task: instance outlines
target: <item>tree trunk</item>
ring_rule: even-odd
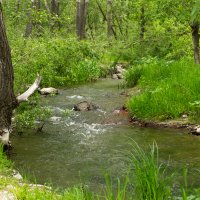
[[[11,54],[10,49],[7,38],[3,18],[2,7],[1,0],[0,3],[0,140],[4,145],[8,145],[9,143],[9,137],[11,130],[11,125],[12,113],[15,108],[22,102],[27,101],[29,96],[31,96],[38,87],[41,79],[40,75],[38,77],[32,86],[24,93],[16,98],[14,94],[13,84],[14,78],[13,68],[11,58]]]
[[[107,17],[102,8],[99,2],[97,1],[99,0],[96,0],[97,5],[103,17],[103,21],[108,21],[107,18]],[[115,37],[115,39],[117,39],[117,35],[112,25],[111,24],[111,29],[113,34]]]
[[[140,24],[140,38],[141,42],[142,42],[144,38],[145,28],[145,13],[144,6],[142,6],[141,9]]]
[[[191,27],[192,35],[194,54],[194,60],[196,64],[200,64],[200,60],[199,45],[199,24],[192,24]]]
[[[85,39],[86,37],[85,29],[86,25],[87,13],[89,0],[77,0],[76,9],[76,30],[78,38],[81,40]]]
[[[33,17],[32,12],[34,10],[39,10],[41,8],[41,4],[40,0],[32,0],[31,3],[32,1],[31,6],[31,8],[28,13],[28,18],[29,20],[26,26],[24,37],[28,37],[32,34],[33,28],[34,27],[36,27],[38,31],[39,34],[41,32],[40,25],[39,23],[35,23],[35,21]]]
[[[53,31],[53,30],[56,26],[59,27],[60,25],[57,18],[58,18],[59,14],[59,0],[51,0],[51,13],[53,17],[53,25],[51,27],[51,31]]]
[[[112,20],[112,14],[111,10],[112,4],[112,0],[108,0],[107,3],[107,34],[109,39],[112,35],[112,22],[111,24]]]
[[[80,13],[81,7],[81,0],[77,0],[76,3],[76,29],[77,37],[81,38],[80,37],[80,33],[81,21],[81,11]]]
[[[89,0],[83,0],[81,8],[81,20],[82,18],[81,23],[81,28],[80,39],[82,40],[86,38],[86,22],[87,16],[88,6]]]
[[[12,112],[15,107],[17,107],[17,101],[14,94],[13,85],[13,80],[14,78],[13,73],[13,69],[11,59],[11,55],[5,30],[4,22],[3,20],[2,5],[0,1],[0,45],[1,43],[0,50],[0,138],[4,144],[7,144],[9,139],[9,133],[11,129],[11,124]]]

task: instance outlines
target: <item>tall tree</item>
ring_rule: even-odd
[[[76,3],[76,32],[78,37],[80,38],[80,34],[81,30],[80,31],[81,27],[81,0],[77,0]]]
[[[107,30],[108,38],[112,36],[112,9],[111,11],[112,5],[112,0],[108,0],[107,3]]]
[[[145,12],[144,5],[141,6],[140,22],[140,39],[142,42],[144,38],[145,28]]]
[[[199,47],[200,49],[199,44],[199,34],[200,18],[200,13],[199,15],[200,9],[200,0],[196,0],[193,9],[191,16],[192,14],[191,26],[190,24],[192,35],[193,46],[194,56],[194,60],[196,64],[200,64],[200,54]]]
[[[11,54],[9,45],[4,24],[3,17],[2,8],[2,4],[0,0],[0,141],[7,145],[9,142],[9,137],[11,130],[11,121],[13,109],[15,109],[19,104],[20,103],[24,101],[27,101],[28,97],[33,94],[34,91],[38,88],[41,78],[39,75],[35,82],[26,92],[21,95],[17,97],[16,98],[14,94],[13,83],[14,79],[13,68],[11,58]]]
[[[59,14],[59,0],[51,0],[51,13],[53,17],[53,25],[51,26],[51,30],[52,32],[55,26],[59,26],[58,18]]]
[[[17,107],[17,101],[14,94],[13,87],[13,69],[11,59],[11,55],[5,30],[5,28],[3,20],[2,5],[0,1],[0,42],[1,46],[0,51],[0,135],[3,142],[6,143],[8,142],[9,133],[11,128],[11,122],[12,112],[15,107]]]
[[[86,38],[86,30],[85,32],[86,27],[86,23],[88,7],[89,0],[77,0],[76,7],[76,29],[77,35],[80,40],[82,40]]]

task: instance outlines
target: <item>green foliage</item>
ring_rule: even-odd
[[[195,1],[191,14],[191,21],[194,23],[199,23],[200,17],[199,10],[200,12],[200,1],[199,0],[195,0]]]
[[[12,164],[13,163],[9,160],[7,158],[4,152],[3,151],[3,147],[4,146],[0,145],[0,175],[2,175],[2,173],[6,173],[10,168],[11,170]]]
[[[94,51],[91,43],[87,42],[79,42],[75,39],[71,38],[65,39],[57,37],[58,38],[46,38],[34,39],[13,43],[12,44],[13,52],[12,50],[13,59],[13,63],[15,67],[15,78],[16,88],[31,83],[35,79],[36,73],[40,73],[42,76],[42,85],[51,86],[70,86],[76,84],[84,83],[98,79],[101,71],[98,62],[98,54]]]
[[[184,60],[179,62],[156,62],[143,66],[143,73],[137,85],[142,89],[142,93],[140,95],[131,98],[127,105],[132,115],[144,119],[157,119],[161,120],[172,119],[181,117],[182,114],[186,114],[190,117],[199,120],[199,109],[194,102],[198,102],[200,98],[200,82],[199,78],[200,74],[200,69],[189,61],[188,60]]]
[[[130,196],[134,194],[129,194],[133,192],[128,191],[128,184],[130,184],[130,181],[128,173],[123,180],[119,180],[121,179],[117,178],[117,189],[114,189],[112,177],[107,173],[109,172],[105,172],[104,176],[106,184],[105,191],[105,199],[108,200],[118,200],[131,199]]]
[[[16,118],[15,117],[16,127],[17,131],[20,132],[24,130],[24,129],[37,128],[38,126],[39,125],[35,122],[37,121],[40,122],[44,122],[52,115],[52,111],[49,108],[45,107],[41,107],[38,105],[32,105],[28,103],[24,103],[23,105],[18,108]]]
[[[135,87],[133,86],[137,85],[138,82],[141,77],[143,72],[143,68],[139,65],[138,66],[132,67],[127,71],[125,75],[125,79],[127,87]]]

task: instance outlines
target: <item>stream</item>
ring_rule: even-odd
[[[120,81],[118,80],[104,79],[94,83],[62,90],[60,95],[44,97],[42,99],[42,105],[47,106],[53,110],[54,116],[62,118],[53,118],[46,123],[44,127],[44,132],[40,133],[36,133],[32,130],[27,130],[22,136],[16,135],[12,136],[13,153],[11,157],[15,164],[15,168],[19,170],[21,174],[30,174],[35,177],[38,183],[51,183],[56,187],[64,188],[78,184],[81,182],[86,184],[95,190],[101,187],[105,184],[103,173],[106,171],[110,172],[112,177],[121,177],[126,171],[128,166],[125,157],[125,152],[131,150],[131,139],[137,142],[142,148],[146,149],[155,141],[159,148],[159,154],[161,162],[169,163],[171,169],[178,171],[180,179],[183,175],[182,169],[184,164],[188,167],[190,172],[189,183],[199,187],[200,181],[200,174],[197,170],[200,166],[200,137],[188,135],[184,130],[153,129],[137,127],[130,124],[127,114],[117,112],[126,101],[126,97],[120,94],[125,90],[119,89]],[[98,105],[100,109],[93,111],[81,112],[73,111],[67,116],[62,115],[66,109],[72,110],[74,105],[85,100],[90,101]]]

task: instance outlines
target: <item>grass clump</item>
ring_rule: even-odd
[[[145,199],[152,200],[165,199],[169,199],[171,196],[171,191],[170,182],[172,178],[173,177],[168,177],[165,173],[167,166],[166,166],[159,164],[158,151],[158,147],[154,144],[152,145],[148,154],[143,151],[136,143],[133,148],[131,159],[134,172],[133,173],[133,179],[134,191],[136,199]]]
[[[12,162],[8,160],[4,152],[3,151],[4,147],[3,149],[3,145],[0,145],[0,175],[7,173],[12,167]]]
[[[200,101],[200,69],[196,65],[191,62],[187,60],[181,60],[183,61],[169,62],[159,61],[146,64],[143,64],[140,76],[137,80],[137,85],[142,91],[140,95],[132,97],[127,104],[127,106],[131,114],[137,118],[146,119],[163,120],[180,118],[183,114],[187,114],[190,118],[190,120],[197,122],[199,121],[200,114],[199,109]],[[137,68],[128,70],[126,77],[128,86],[131,82],[135,83],[135,77],[137,77],[138,72]],[[133,87],[136,84],[132,84]]]

